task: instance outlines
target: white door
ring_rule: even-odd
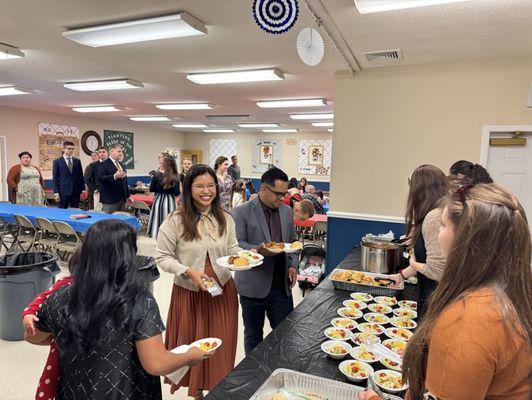
[[[7,157],[6,136],[0,136],[0,195],[0,200],[4,201],[8,200],[7,181]]]
[[[524,135],[527,139],[526,146],[514,147],[498,147],[490,146],[488,154],[487,169],[494,181],[508,187],[518,198],[525,210],[530,225],[532,221],[532,133]]]

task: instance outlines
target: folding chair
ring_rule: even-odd
[[[131,217],[132,216],[129,212],[121,211],[116,211],[112,213],[114,214],[112,215],[120,215],[127,216]]]
[[[46,218],[36,217],[36,224],[38,228],[38,244],[46,251],[55,252],[55,248],[58,240],[58,234],[52,222]]]
[[[68,254],[73,254],[80,246],[81,248],[82,241],[80,237],[70,225],[64,222],[60,221],[53,221],[52,223],[55,229],[58,234],[57,242],[55,248],[58,254],[62,260],[66,260],[68,257],[65,256]]]
[[[32,223],[28,218],[22,215],[15,214],[14,217],[15,221],[18,226],[18,232],[16,235],[15,241],[9,252],[18,246],[23,252],[27,252],[34,248],[36,244],[37,230]],[[24,245],[28,246],[26,249]]]
[[[8,222],[2,218],[0,218],[0,252],[3,246],[8,253],[14,245],[17,231],[18,231],[18,227],[15,225]]]
[[[317,221],[314,225],[312,230],[313,236],[313,240],[315,243],[318,242],[326,243],[327,231],[327,222],[325,221]]]
[[[151,210],[150,206],[146,203],[141,201],[133,201],[133,207],[135,214],[142,226],[146,229],[147,229]]]

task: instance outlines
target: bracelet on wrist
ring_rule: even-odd
[[[400,270],[399,273],[403,280],[407,280],[408,278],[405,277],[403,273],[404,270]]]

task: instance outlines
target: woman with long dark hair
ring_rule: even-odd
[[[160,226],[166,217],[176,209],[176,199],[180,192],[180,188],[179,175],[175,158],[168,154],[163,153],[159,157],[160,168],[152,178],[150,186],[150,192],[155,193],[154,201],[152,206],[147,229],[148,236],[156,238]]]
[[[222,208],[227,211],[230,211],[231,207],[231,194],[233,186],[233,180],[231,176],[227,172],[229,165],[228,157],[223,156],[219,156],[215,161],[214,169],[216,174],[220,195],[220,200]]]
[[[185,354],[173,354],[164,348],[161,334],[164,328],[155,299],[148,290],[139,285],[135,261],[136,251],[136,233],[130,226],[118,220],[109,219],[95,223],[87,232],[80,254],[79,261],[73,271],[71,285],[63,287],[48,297],[39,311],[34,334],[26,332],[26,340],[35,344],[48,344],[54,337],[59,351],[59,362],[60,376],[56,399],[112,399],[116,398],[139,399],[161,399],[160,376],[166,375],[186,365],[195,365],[204,358],[205,353],[194,347]]]
[[[407,243],[413,254],[410,258],[409,266],[391,277],[398,283],[417,274],[418,281],[418,318],[422,319],[430,295],[435,289],[443,273],[445,258],[442,253],[438,241],[438,234],[441,217],[441,209],[437,207],[440,199],[447,195],[450,187],[448,180],[443,171],[432,165],[424,164],[414,170],[409,179],[409,193],[407,201],[406,221],[408,238]]]
[[[493,183],[493,180],[490,175],[488,171],[482,166],[471,162],[466,160],[459,160],[453,164],[450,168],[449,173],[457,178],[465,181],[464,183],[478,184],[481,183]]]
[[[206,165],[196,165],[190,169],[184,182],[181,207],[167,218],[161,226],[157,240],[157,258],[158,266],[165,271],[174,274],[174,283],[167,323],[166,345],[168,349],[206,337],[216,337],[222,339],[223,345],[213,358],[200,366],[192,368],[178,385],[172,384],[171,389],[172,393],[180,387],[188,387],[188,394],[197,398],[203,398],[203,391],[212,389],[234,366],[237,342],[238,308],[237,292],[231,273],[225,268],[219,266],[214,262],[220,257],[237,254],[239,250],[234,221],[230,214],[224,211],[221,206],[216,174],[213,169]],[[214,281],[224,290],[221,295],[212,298],[205,285],[210,281]]]
[[[469,190],[460,189],[460,194],[446,200],[439,237],[441,248],[447,256],[445,271],[438,287],[432,298],[425,318],[408,344],[403,362],[403,374],[409,384],[407,399],[481,400],[486,399],[509,400],[529,400],[531,392],[530,369],[532,334],[532,286],[530,229],[523,209],[511,191],[496,184],[480,184]],[[374,394],[362,398],[378,399]]]
[[[231,201],[230,199],[231,206],[231,210],[232,210],[236,207],[245,203],[246,201],[246,184],[244,180],[242,179],[238,179],[234,184],[232,189],[231,192]]]

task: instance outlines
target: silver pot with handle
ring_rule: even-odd
[[[363,238],[361,245],[361,267],[363,271],[381,274],[393,274],[397,272],[403,264],[403,253],[405,246],[401,243],[395,243],[387,241],[383,241],[375,239]]]

